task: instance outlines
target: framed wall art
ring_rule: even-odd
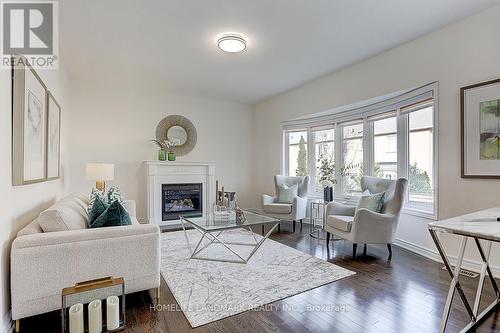
[[[461,88],[460,92],[461,100],[461,145],[462,161],[461,170],[462,178],[495,179],[500,179],[500,79],[497,79]]]
[[[47,180],[59,179],[60,175],[60,143],[61,121],[61,108],[50,91],[47,94],[47,145],[46,149],[47,153]]]
[[[47,176],[46,169],[47,164],[46,155],[47,107],[47,88],[40,78],[34,70],[23,57],[16,59],[16,65],[13,69],[12,79],[12,122],[13,126],[12,131],[12,165],[13,185],[22,185],[45,181]]]

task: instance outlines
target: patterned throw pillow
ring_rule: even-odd
[[[118,186],[111,186],[107,193],[107,203],[110,204],[114,202],[115,201],[117,201],[121,203],[123,202],[123,200],[120,189]]]
[[[127,211],[123,207],[121,203],[116,199],[103,213],[98,217],[94,220],[88,223],[90,228],[110,227],[117,226],[124,226],[132,224],[130,217]]]
[[[278,189],[279,190],[278,197],[278,203],[284,203],[289,204],[293,203],[293,198],[298,195],[298,184],[297,184],[290,186],[284,185],[280,185]]]
[[[385,192],[378,193],[374,194],[371,194],[369,190],[365,190],[362,194],[362,195],[357,205],[356,210],[363,208],[379,213],[380,213],[383,207],[383,200],[385,193]]]
[[[97,198],[100,198],[102,202],[106,203],[106,200],[104,195],[103,192],[95,188],[93,188],[89,197],[89,204],[87,209],[87,213],[90,215],[92,208]]]

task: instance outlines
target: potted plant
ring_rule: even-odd
[[[172,150],[168,150],[175,146],[175,143],[168,139],[164,140],[161,142],[155,139],[151,140],[153,142],[157,145],[159,149],[158,156],[158,160],[162,161],[166,161],[168,157],[169,162],[170,161],[175,161],[175,155]]]
[[[319,165],[318,170],[319,182],[323,188],[323,198],[325,202],[329,202],[333,201],[333,188],[337,182],[335,178],[335,165],[333,161],[332,162],[333,158],[323,154],[317,160]]]

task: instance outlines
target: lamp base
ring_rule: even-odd
[[[105,181],[103,180],[99,180],[101,181],[96,181],[96,189],[97,189],[104,193],[105,191]]]

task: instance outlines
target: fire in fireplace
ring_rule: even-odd
[[[180,214],[188,214],[192,217],[202,216],[202,183],[198,183],[194,184],[162,184],[162,221],[177,220]]]

